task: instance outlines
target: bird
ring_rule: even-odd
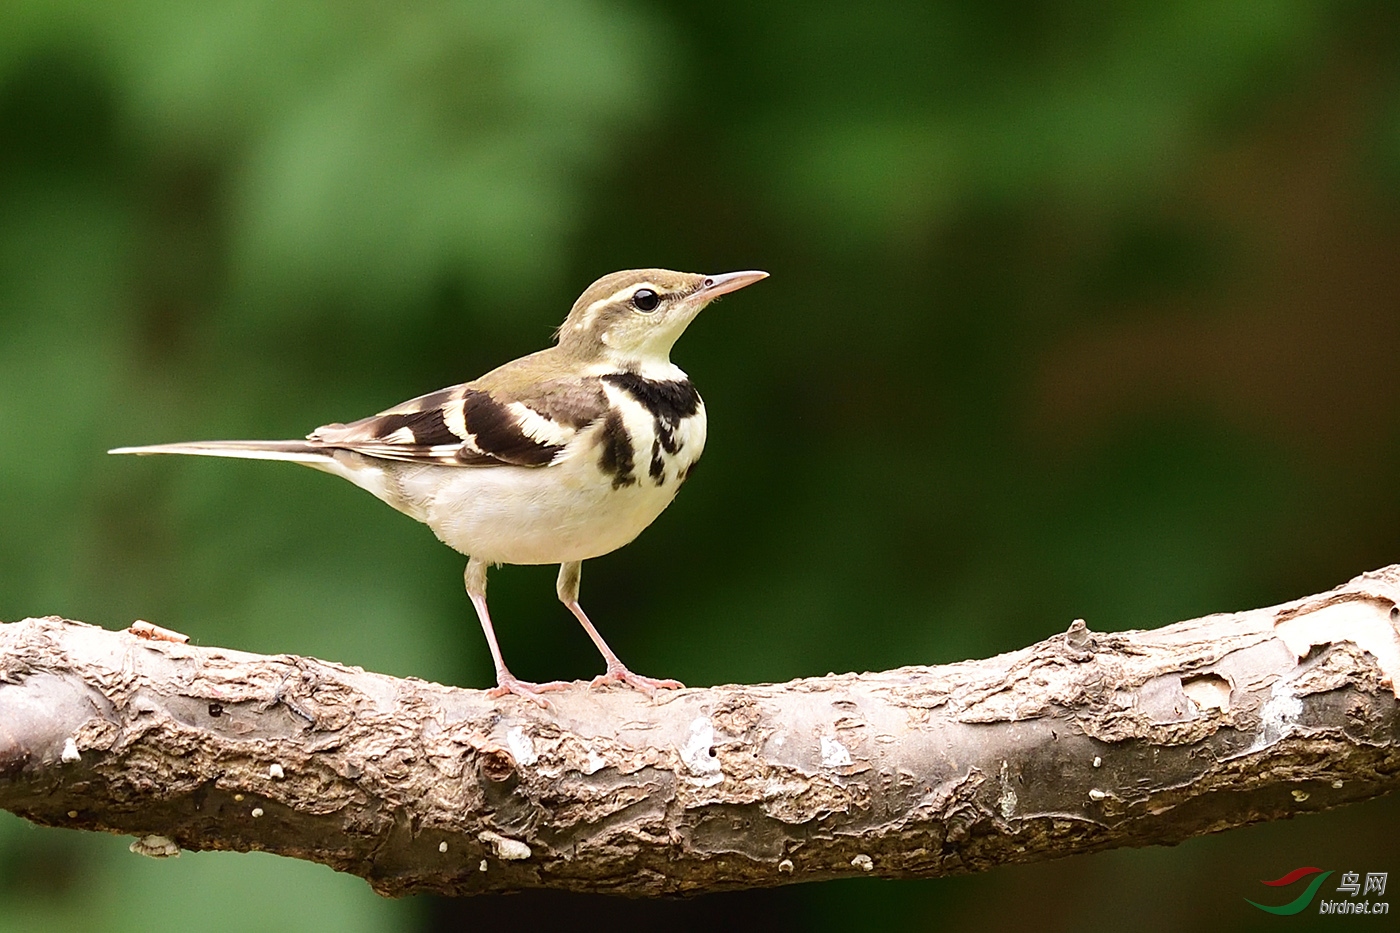
[[[669,505],[703,453],[707,434],[706,408],[688,375],[669,359],[673,345],[703,308],[716,299],[768,277],[765,271],[744,271],[710,275],[637,268],[602,276],[582,293],[555,334],[554,345],[501,365],[475,380],[422,395],[358,421],[320,426],[301,440],[184,442],[114,448],[112,454],[171,454],[290,461],[341,477],[425,525],[443,542],[468,558],[463,579],[493,659],[497,684],[490,696],[516,695],[548,705],[541,693],[569,686],[564,682],[533,683],[516,678],[505,665],[487,605],[486,578],[491,566],[559,564],[556,593],[602,655],[607,669],[591,685],[622,684],[647,694],[684,685],[633,673],[606,643],[579,603],[582,562],[611,552],[634,540]]]

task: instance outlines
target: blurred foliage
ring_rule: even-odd
[[[235,436],[292,437],[467,378],[545,343],[575,295],[600,273],[648,264],[703,271],[766,267],[773,279],[706,312],[675,353],[703,390],[713,419],[705,467],[665,517],[630,547],[588,564],[584,600],[621,655],[640,670],[705,685],[949,660],[1015,648],[1084,616],[1095,629],[1138,627],[1315,592],[1400,555],[1400,385],[1390,378],[1400,331],[1400,14],[1389,3],[1240,0],[1171,3],[874,0],[864,5],[608,0],[426,0],[417,4],[11,0],[0,15],[0,619],[55,612],[116,628],[143,617],[216,645],[318,656],[452,683],[484,685],[491,667],[460,585],[461,560],[420,527],[343,482],[279,464],[105,458],[110,445]],[[1013,907],[1035,900],[1047,930],[1102,925],[1252,927],[1240,899],[1262,878],[1323,858],[1383,860],[1392,802],[1162,850],[1126,852],[923,884],[832,884],[749,896],[746,917],[796,916],[813,929],[881,922],[1014,927]],[[33,828],[0,818],[0,930],[287,927],[375,929],[447,926],[496,907],[382,903],[358,881],[271,857],[201,854],[158,865],[127,856],[124,842]],[[597,657],[553,595],[550,568],[509,568],[492,575],[493,608],[512,667],[528,678],[592,675]],[[516,899],[506,915],[571,916],[575,901]],[[715,912],[703,901],[664,914],[673,927]]]

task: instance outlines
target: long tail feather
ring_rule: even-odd
[[[390,488],[386,483],[386,461],[309,440],[286,440],[282,441],[206,441],[114,448],[107,453],[144,455],[171,454],[295,462],[343,478],[420,521],[427,520],[419,510],[399,494],[390,495]]]
[[[285,441],[215,441],[178,443],[114,448],[108,454],[134,454],[138,455],[169,454],[286,461],[317,464],[333,459],[333,452],[322,446],[306,441],[289,440]]]

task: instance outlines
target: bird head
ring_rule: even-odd
[[[560,349],[581,359],[599,359],[631,363],[668,360],[670,349],[699,311],[716,298],[767,277],[766,271],[745,271],[711,275],[695,274],[656,269],[618,271],[597,280],[578,298],[558,333]]]

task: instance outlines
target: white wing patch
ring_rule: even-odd
[[[537,443],[555,446],[564,446],[577,434],[577,430],[568,424],[563,424],[543,415],[521,402],[511,402],[506,407],[515,418],[523,434]]]
[[[440,406],[444,422],[448,430],[460,437],[465,438],[470,435],[465,422],[465,400],[459,397],[451,400]]]

